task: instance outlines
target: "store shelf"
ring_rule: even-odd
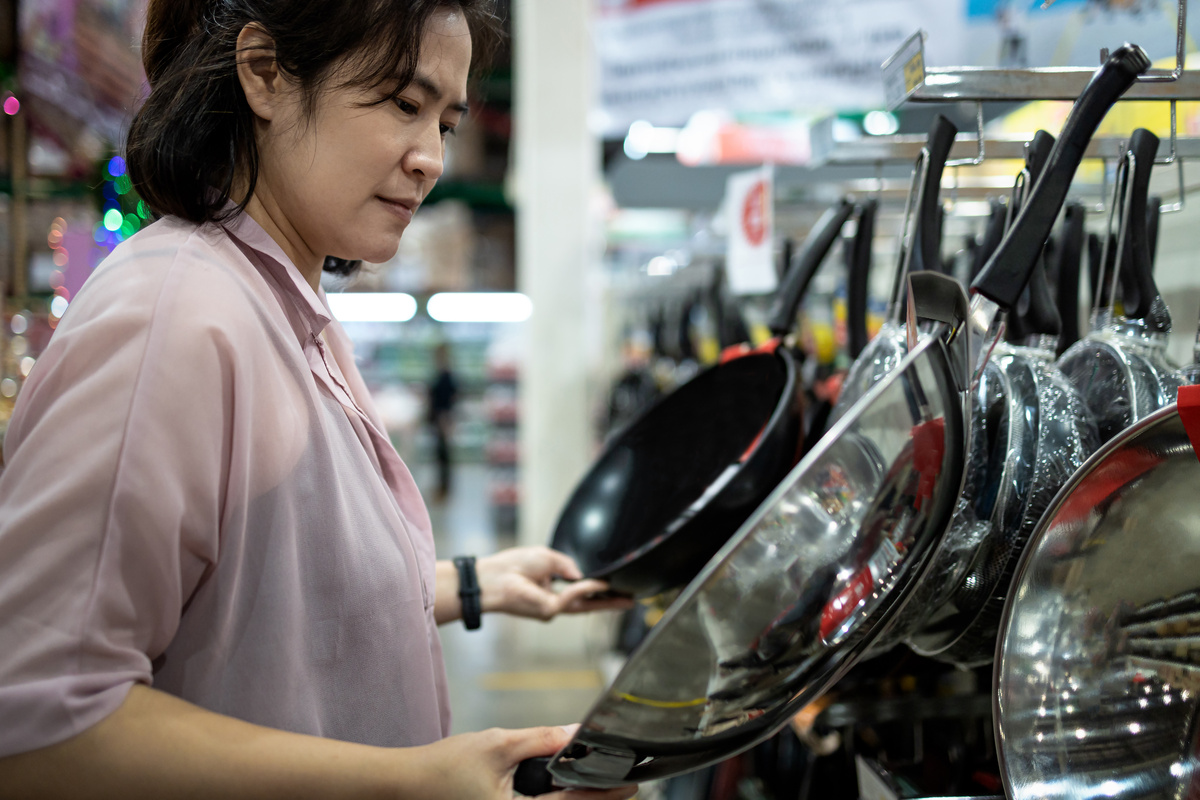
[[[894,109],[906,102],[1024,102],[1036,100],[1073,101],[1079,97],[1095,72],[1096,67],[995,68],[962,66],[934,68],[926,66],[923,49],[924,33],[918,30],[881,66],[888,109]],[[1119,100],[1200,100],[1200,71],[1177,70],[1149,69]],[[1185,19],[1185,0],[1180,1],[1177,64],[1183,64]]]
[[[867,137],[852,141],[837,142],[832,135],[832,120],[828,119],[812,127],[812,163],[816,166],[845,165],[861,165],[865,163],[913,163],[926,143],[925,135],[910,135]],[[988,137],[983,140],[983,153],[987,159],[1024,159],[1028,137],[1022,136]],[[1114,160],[1124,155],[1128,137],[1099,137],[1090,140],[1083,158]],[[975,134],[959,134],[949,154],[949,160],[963,160],[976,158],[979,154],[979,140]],[[1175,155],[1182,158],[1200,158],[1200,138],[1180,138],[1175,141]],[[1172,155],[1172,142],[1165,137],[1159,144],[1158,157],[1164,159]]]

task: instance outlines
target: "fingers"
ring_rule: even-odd
[[[592,597],[608,591],[609,587],[607,583],[591,579],[584,579],[564,588],[558,596],[561,611],[569,613],[578,613],[609,609],[625,609],[633,607],[634,599],[626,597]]]
[[[561,727],[539,727],[506,731],[510,738],[504,753],[511,762],[511,768],[515,770],[516,766],[523,760],[540,756],[550,756],[555,754],[570,742],[571,735]]]
[[[549,574],[559,576],[568,581],[575,581],[583,578],[583,574],[573,559],[564,553],[547,547],[535,547],[528,550],[535,551],[548,567]]]

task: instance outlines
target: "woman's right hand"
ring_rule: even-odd
[[[553,755],[571,740],[569,729],[554,727],[541,727],[516,730],[499,729],[456,735],[427,746],[408,751],[414,758],[414,769],[408,774],[423,775],[422,784],[412,796],[430,800],[510,800],[514,797],[513,776],[519,763],[528,758]],[[605,790],[565,790],[540,796],[545,800],[624,800],[636,794],[636,785]]]

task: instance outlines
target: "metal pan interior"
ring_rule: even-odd
[[[1200,689],[1200,537],[1200,465],[1174,406],[1167,406],[1111,441],[1090,459],[1055,498],[1034,533],[1017,572],[1001,626],[995,675],[996,729],[1006,794],[1015,800],[1078,797],[1192,798],[1200,789],[1195,721]]]
[[[688,586],[593,707],[571,743],[551,764],[550,771],[564,785],[612,786],[680,773],[727,757],[768,737],[839,677],[887,626],[902,606],[946,528],[962,486],[965,439],[965,366],[955,368],[942,338],[949,328],[940,324],[830,430]]]

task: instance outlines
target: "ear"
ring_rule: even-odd
[[[275,41],[258,23],[249,23],[241,31],[237,39],[237,74],[248,104],[253,112],[260,118],[266,120],[274,119],[286,93],[286,78],[282,73],[275,58]]]

